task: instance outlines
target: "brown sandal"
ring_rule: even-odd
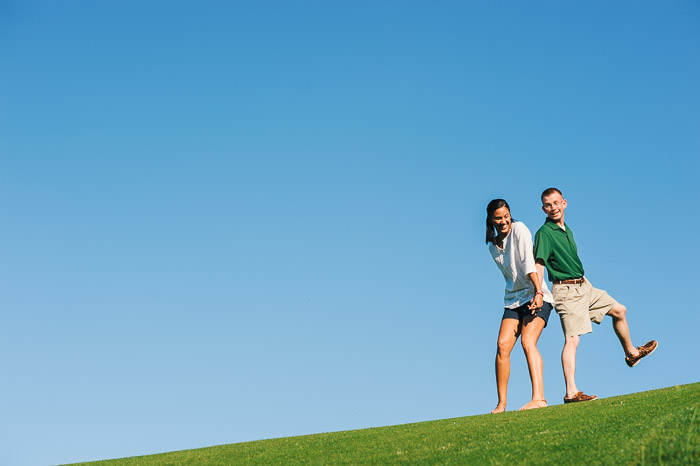
[[[570,403],[587,401],[591,401],[597,399],[597,395],[587,395],[582,392],[578,391],[574,396],[570,398],[564,397],[564,403]]]

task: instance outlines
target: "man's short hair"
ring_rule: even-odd
[[[563,197],[563,195],[561,191],[557,188],[553,187],[550,187],[543,191],[542,196],[541,194],[541,199],[543,202],[544,197],[548,196],[554,193],[557,193]]]

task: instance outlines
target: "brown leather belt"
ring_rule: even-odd
[[[574,279],[562,280],[556,280],[552,282],[554,285],[565,284],[581,284],[585,283],[585,278],[581,277],[583,278]]]

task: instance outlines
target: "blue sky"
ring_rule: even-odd
[[[24,466],[106,459],[284,436],[370,427],[487,413],[497,404],[493,366],[504,284],[484,245],[484,209],[491,198],[507,198],[516,217],[535,231],[544,220],[538,196],[545,187],[558,186],[569,201],[566,220],[575,232],[588,278],[628,307],[632,338],[639,345],[654,337],[661,343],[654,356],[630,370],[608,320],[581,341],[576,378],[580,389],[604,397],[699,381],[700,364],[694,354],[699,317],[692,292],[697,286],[698,170],[700,150],[700,4],[690,1],[483,2],[373,1],[6,1],[0,4],[0,414],[0,463]],[[539,342],[545,365],[545,394],[551,405],[561,403],[565,392],[559,359],[563,339],[556,315]],[[522,351],[515,348],[507,408],[516,409],[529,400],[530,384]]]

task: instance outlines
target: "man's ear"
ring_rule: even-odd
[[[546,214],[547,213],[544,206],[541,207],[541,208],[544,213]]]

